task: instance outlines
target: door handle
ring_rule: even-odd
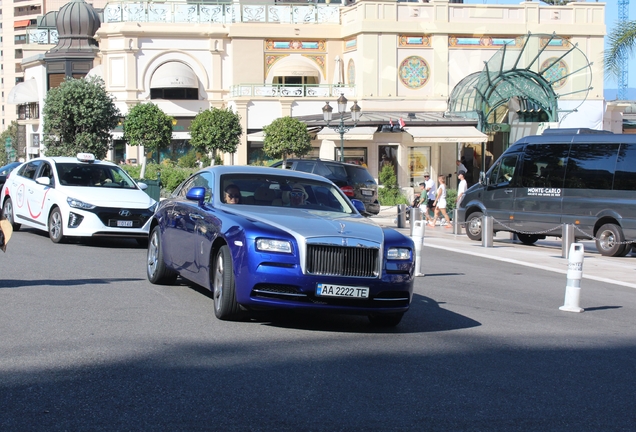
[[[512,189],[505,189],[505,193],[507,194],[512,193],[515,191]]]
[[[189,217],[194,220],[203,220],[204,218],[204,217],[198,214],[193,213],[189,213]]]

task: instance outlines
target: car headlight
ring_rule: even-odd
[[[90,204],[86,203],[76,199],[69,197],[68,196],[67,201],[68,205],[73,208],[83,209],[88,210],[93,209],[97,206]]]
[[[272,239],[265,239],[261,238],[256,240],[256,249],[260,251],[267,252],[292,253],[291,243],[289,241],[285,241]]]
[[[154,214],[158,206],[159,202],[155,202],[148,210]]]
[[[389,248],[387,252],[387,259],[402,260],[407,260],[411,258],[411,250],[407,248]]]

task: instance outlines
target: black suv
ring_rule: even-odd
[[[287,169],[311,173],[323,176],[335,183],[344,193],[349,199],[357,199],[363,202],[368,215],[377,215],[380,211],[380,206],[377,192],[378,186],[376,182],[364,166],[339,162],[331,160],[317,159],[286,159],[286,166]],[[272,165],[271,167],[282,168],[282,161]]]

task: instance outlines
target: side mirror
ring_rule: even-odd
[[[200,206],[202,206],[204,202],[205,198],[205,193],[206,191],[204,187],[194,187],[187,191],[186,197],[188,200],[197,201]]]
[[[146,183],[142,182],[137,182],[137,184],[142,191],[145,191],[148,187],[148,185]]]
[[[36,183],[42,185],[46,186],[50,186],[51,185],[51,181],[49,177],[39,177],[35,179]]]
[[[479,175],[479,181],[482,185],[486,186],[488,185],[487,178],[484,172],[482,170]]]
[[[366,208],[363,202],[357,199],[351,199],[351,201],[353,205],[359,213],[363,214],[366,213]]]

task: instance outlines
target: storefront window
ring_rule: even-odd
[[[411,186],[415,186],[422,182],[424,173],[426,172],[430,173],[430,163],[431,147],[410,147],[408,155],[408,172]]]
[[[367,148],[344,148],[344,162],[354,164],[361,165],[367,167]],[[335,159],[333,160],[339,161],[341,160],[340,155],[340,148],[335,148]]]
[[[398,146],[378,146],[379,153],[378,168],[378,178],[382,170],[386,166],[392,166],[397,178],[397,165],[398,167],[397,156]],[[379,178],[377,183],[382,184],[380,178]]]

